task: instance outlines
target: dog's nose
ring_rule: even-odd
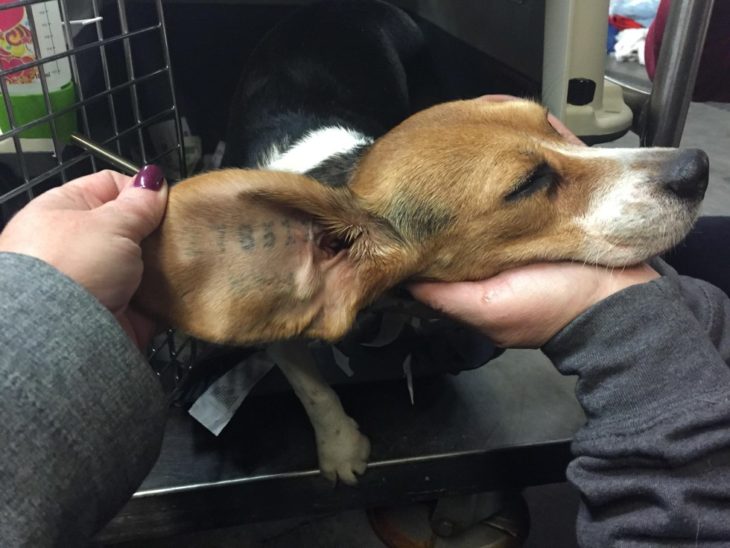
[[[663,175],[664,184],[667,189],[682,199],[699,199],[703,197],[708,184],[709,166],[709,160],[707,155],[704,151],[697,149],[688,149],[679,151],[676,157],[665,168]]]

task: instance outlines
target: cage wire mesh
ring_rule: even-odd
[[[170,182],[186,175],[183,133],[175,97],[162,3],[139,0],[0,0],[0,203],[0,231],[14,214],[33,198],[49,189],[81,176],[113,167],[71,143],[70,135],[79,133],[139,165],[156,163],[162,166]],[[150,354],[151,363],[166,385],[173,386],[190,369],[195,353],[195,342],[169,332],[155,343]]]

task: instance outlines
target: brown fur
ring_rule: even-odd
[[[202,174],[173,187],[165,219],[160,229],[143,244],[145,272],[135,303],[148,313],[201,339],[222,343],[249,344],[301,336],[335,341],[347,332],[358,310],[404,279],[477,280],[514,266],[541,260],[589,260],[584,232],[575,220],[586,213],[592,198],[621,173],[622,165],[604,158],[585,158],[559,152],[580,148],[567,143],[548,123],[545,109],[528,101],[496,103],[473,100],[443,104],[414,115],[376,142],[361,160],[347,189],[332,189],[302,175],[252,170],[226,170]],[[523,199],[509,201],[504,198],[541,163],[548,163],[559,175],[557,186]],[[646,256],[656,251],[642,250]]]

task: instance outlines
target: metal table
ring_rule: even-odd
[[[573,395],[574,379],[560,376],[546,360],[528,351],[512,351],[476,370],[415,381],[415,405],[411,405],[405,381],[348,386],[339,390],[345,409],[357,420],[372,442],[371,465],[357,487],[334,486],[318,474],[313,433],[299,402],[289,393],[249,398],[219,439],[214,437],[178,408],[170,417],[159,461],[134,497],[100,535],[99,540],[109,542],[164,536],[193,530],[304,515],[316,515],[353,508],[406,503],[454,495],[562,481],[569,458],[569,440],[585,418]]]

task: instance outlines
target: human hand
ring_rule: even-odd
[[[0,251],[18,253],[33,256],[53,266],[86,289],[114,314],[125,331],[140,349],[145,347],[154,332],[154,323],[130,308],[129,301],[139,285],[143,270],[140,241],[157,228],[163,217],[167,198],[167,190],[161,170],[156,166],[146,166],[133,178],[111,171],[104,171],[80,178],[45,193],[33,200],[12,219],[0,235]]]
[[[540,263],[506,271],[482,282],[424,283],[414,284],[409,288],[414,297],[435,309],[472,326],[483,332],[499,347],[523,347],[536,348],[545,344],[564,327],[594,304],[629,286],[647,282],[660,277],[652,268],[644,264],[622,269],[612,269],[575,263]]]
[[[556,117],[552,114],[548,112],[548,121],[559,134],[572,144],[586,146],[584,142],[582,141],[574,134]],[[520,98],[508,95],[494,94],[492,95],[486,95],[479,98],[479,100],[490,102],[504,102],[518,100]]]

